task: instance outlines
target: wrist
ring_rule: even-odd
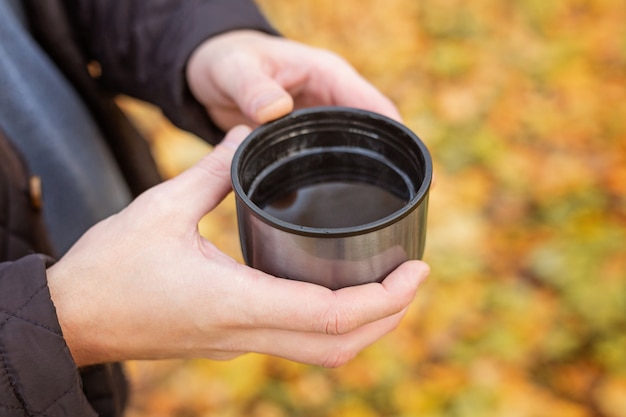
[[[95,354],[95,349],[89,341],[88,335],[92,333],[89,324],[89,314],[87,309],[82,305],[81,296],[75,288],[69,288],[66,284],[68,281],[66,276],[67,274],[62,264],[57,263],[46,270],[47,281],[51,299],[54,306],[63,337],[74,361],[78,367],[81,367],[106,362],[105,358]]]

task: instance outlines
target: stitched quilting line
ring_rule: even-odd
[[[3,368],[8,378],[11,389],[16,399],[21,405],[21,407],[10,406],[2,404],[0,404],[0,408],[19,410],[22,410],[26,412],[28,417],[47,417],[48,410],[61,400],[64,397],[78,384],[78,376],[75,374],[68,388],[51,401],[49,405],[45,407],[43,411],[37,412],[30,410],[25,401],[18,391],[15,381],[8,367],[6,356],[2,348],[0,351],[0,359],[2,362]]]
[[[1,343],[0,344],[0,358],[2,362],[2,366],[7,377],[12,390],[13,394],[16,399],[22,406],[25,410],[27,409],[26,404],[23,398],[18,391],[14,378],[9,369],[8,365],[6,352]],[[46,286],[45,284],[38,287],[35,291],[19,308],[15,310],[15,313],[18,313],[22,310],[32,301],[34,297],[42,291]],[[0,325],[0,331],[9,320],[12,315],[8,314],[8,316]],[[1,342],[1,336],[0,339]]]
[[[46,417],[47,415],[48,410],[61,400],[64,397],[70,393],[77,384],[78,382],[78,377],[75,377],[69,387],[56,398],[42,411],[35,414],[32,416]]]
[[[14,409],[23,410],[28,413],[28,416],[32,416],[47,417],[47,411],[71,391],[77,382],[77,378],[75,376],[69,387],[56,398],[41,412],[33,412],[29,410],[24,400],[18,391],[11,373],[8,367],[6,351],[2,349],[2,345],[0,342],[0,359],[2,362],[2,367],[7,376],[13,393],[15,397],[22,406],[22,408],[0,404],[0,407],[7,409]],[[48,286],[45,284],[36,289],[34,293],[25,301],[23,305],[16,309],[14,313],[3,311],[1,311],[9,316],[0,324],[0,332],[4,325],[9,321],[11,317],[21,320],[35,326],[51,332],[57,336],[62,337],[62,335],[47,326],[37,323],[31,321],[16,315],[21,311],[43,290]]]
[[[23,407],[19,407],[6,405],[0,403],[0,409],[18,410],[23,410]]]
[[[0,311],[8,316],[7,318],[0,323],[0,332],[4,326],[12,318],[14,318],[28,323],[32,325],[43,329],[49,331],[58,336],[62,337],[62,333],[59,332],[53,329],[48,326],[32,321],[18,315],[20,311],[24,309],[32,300],[35,297],[42,291],[47,288],[47,284],[42,284],[25,302],[25,303],[13,312],[2,309]]]
[[[0,408],[12,410],[18,410],[25,411],[28,417],[47,417],[49,409],[59,402],[62,398],[69,394],[77,384],[78,380],[75,377],[74,379],[68,388],[63,392],[59,396],[52,400],[51,404],[45,407],[43,411],[37,412],[28,409],[25,405],[23,407],[7,406],[9,405],[0,404]]]
[[[54,334],[62,338],[62,333],[50,327],[40,323],[35,322],[26,318],[16,315],[4,310],[0,309],[0,313],[3,313],[8,316],[0,325],[0,332],[3,326],[12,318],[25,322],[35,327],[41,328]]]
[[[9,370],[8,364],[6,358],[7,356],[2,343],[2,339],[0,336],[0,359],[2,363],[2,368],[3,368],[9,382],[10,387],[13,394],[15,398],[21,405],[24,410],[26,410],[26,404],[23,398],[18,391],[16,385],[15,380]]]

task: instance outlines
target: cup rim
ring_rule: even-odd
[[[398,222],[418,208],[428,196],[430,187],[432,182],[433,168],[430,152],[421,139],[408,127],[384,115],[367,110],[340,106],[320,106],[296,110],[280,118],[257,127],[244,139],[235,152],[231,167],[231,181],[236,198],[254,213],[256,217],[275,228],[294,234],[320,238],[324,237],[331,238],[361,235],[379,230]],[[244,190],[239,177],[238,172],[242,157],[248,146],[260,136],[266,134],[267,130],[286,124],[295,119],[318,114],[335,116],[345,114],[381,121],[403,132],[414,141],[424,159],[424,177],[414,196],[400,209],[386,216],[374,221],[355,226],[336,228],[322,228],[298,225],[275,217],[265,211],[252,201]]]

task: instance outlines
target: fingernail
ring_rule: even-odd
[[[289,113],[293,108],[293,99],[285,93],[272,91],[261,96],[257,99],[254,107],[255,109],[255,115],[259,123],[262,123],[276,119]]]

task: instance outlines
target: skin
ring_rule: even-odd
[[[231,31],[213,38],[200,45],[190,57],[187,68],[187,78],[190,89],[199,102],[205,105],[210,116],[222,129],[227,130],[239,123],[253,126],[278,118],[297,108],[325,105],[342,105],[374,111],[400,121],[400,114],[391,101],[361,76],[341,57],[327,50],[311,47],[297,42],[252,31]]]
[[[429,271],[428,266],[421,261],[410,261],[401,265],[382,282],[341,289],[334,291],[312,284],[276,278],[238,263],[218,250],[198,233],[198,222],[231,191],[230,165],[235,149],[250,131],[250,127],[283,115],[296,107],[327,104],[360,106],[399,119],[396,108],[337,55],[286,40],[248,31],[236,31],[215,37],[201,45],[191,57],[187,69],[190,88],[221,128],[230,129],[223,141],[198,164],[176,177],[145,192],[125,209],[95,225],[47,272],[50,291],[65,338],[77,366],[133,359],[187,358],[196,357],[224,360],[249,352],[268,354],[304,363],[333,367],[342,365],[397,326]]]

